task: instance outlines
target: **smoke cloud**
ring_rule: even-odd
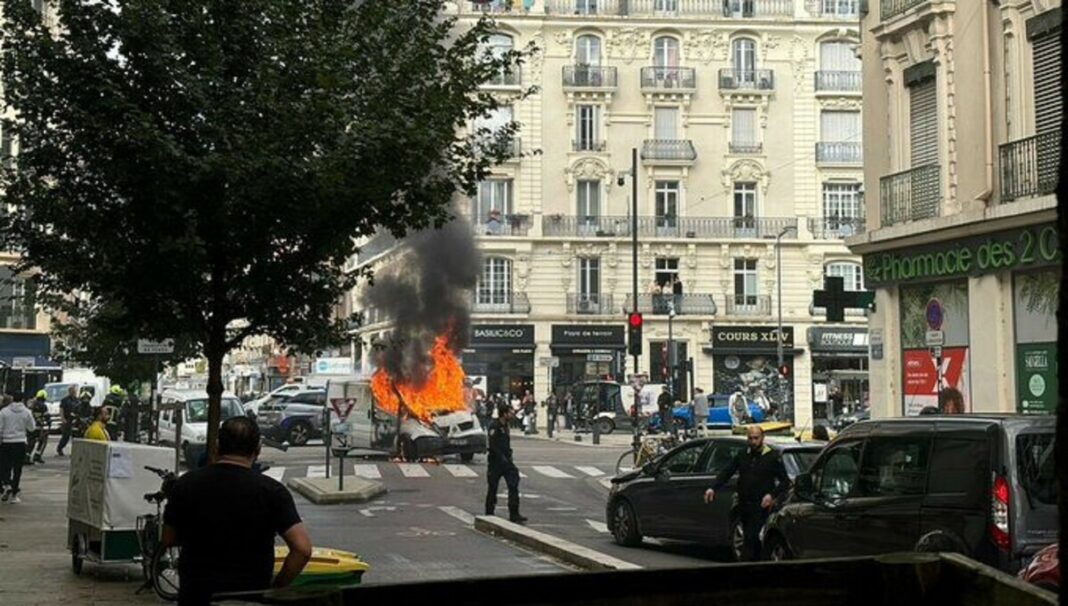
[[[385,369],[397,382],[424,385],[432,365],[430,353],[437,335],[447,334],[450,349],[457,354],[467,345],[471,324],[468,297],[475,287],[481,270],[481,255],[475,243],[471,226],[466,219],[459,216],[441,228],[421,231],[406,238],[408,249],[395,265],[375,276],[374,284],[365,290],[362,299],[363,305],[376,307],[394,320],[394,328],[391,336],[376,346],[375,357],[378,368]]]

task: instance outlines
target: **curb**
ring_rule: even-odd
[[[293,478],[286,482],[287,486],[303,496],[312,503],[319,505],[354,503],[364,503],[384,494],[388,491],[382,483],[356,478],[345,478],[346,488],[342,491],[338,491],[336,486],[337,478]]]
[[[643,567],[573,543],[545,533],[522,526],[494,516],[476,515],[474,526],[477,531],[487,534],[505,538],[585,570],[599,571],[618,570],[637,570]]]
[[[601,448],[611,448],[615,449],[622,448],[628,448],[630,445],[630,441],[625,444],[615,443],[612,441],[605,441],[603,435],[601,444],[592,444],[592,434],[580,434],[584,438],[580,441],[576,441],[572,439],[555,436],[551,438],[544,434],[527,435],[521,434],[513,434],[512,438],[520,438],[541,441],[562,443],[588,447]]]

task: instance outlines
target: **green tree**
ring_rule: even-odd
[[[455,193],[471,193],[492,164],[504,159],[516,126],[464,136],[464,128],[500,105],[480,85],[523,61],[527,51],[490,54],[482,48],[494,25],[487,19],[468,29],[443,16],[443,0],[352,1],[348,0],[57,0],[54,4],[61,27],[49,32],[26,0],[4,0],[2,55],[4,104],[17,114],[2,125],[18,139],[18,157],[0,178],[7,214],[3,227],[4,245],[23,254],[20,268],[38,271],[39,297],[65,322],[79,322],[115,342],[134,336],[194,343],[208,362],[209,446],[214,454],[219,419],[224,355],[249,335],[266,334],[295,350],[310,351],[339,338],[348,319],[332,317],[334,306],[359,277],[341,271],[358,238],[385,229],[396,235],[446,222]]]

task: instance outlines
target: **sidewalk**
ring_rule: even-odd
[[[548,441],[564,442],[578,445],[602,448],[625,449],[631,445],[633,438],[632,433],[616,431],[611,434],[600,436],[600,445],[593,444],[593,435],[590,431],[577,433],[572,430],[559,429],[555,431],[551,439],[546,432],[546,427],[542,426],[538,430],[538,434],[526,435],[520,430],[512,430],[512,438],[524,438]],[[577,435],[580,439],[576,441]]]
[[[55,458],[52,452],[46,458],[46,464],[30,466],[23,469],[21,504],[0,503],[0,604],[7,606],[27,606],[64,604],[82,606],[116,606],[132,604],[165,604],[150,590],[134,595],[141,584],[141,571],[139,565],[117,565],[101,566],[86,562],[81,576],[75,576],[71,569],[71,559],[67,546],[67,529],[66,508],[69,458]]]

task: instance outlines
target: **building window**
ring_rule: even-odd
[[[583,104],[576,106],[576,126],[577,130],[576,135],[576,151],[596,151],[600,149],[599,125],[600,119],[600,107],[596,105]]]
[[[736,306],[757,306],[758,284],[757,259],[734,259],[734,302]]]
[[[496,235],[501,233],[507,217],[513,213],[513,184],[511,179],[497,179],[480,182],[479,186],[474,219],[476,224],[484,227],[487,234]]]
[[[1060,29],[1056,28],[1051,31],[1035,37],[1031,40],[1032,47],[1035,117],[1035,133],[1059,132],[1063,113],[1063,102],[1061,90],[1061,58]]]
[[[595,304],[598,303],[600,292],[600,261],[599,257],[581,257],[579,260],[579,302],[588,301]]]
[[[858,72],[862,70],[861,62],[855,54],[853,42],[837,40],[839,41],[828,41],[820,43],[820,69],[824,71],[843,72]]]
[[[575,14],[598,14],[598,0],[575,0]]]
[[[514,108],[511,106],[503,106],[491,111],[488,116],[477,118],[475,124],[476,132],[476,136],[481,139],[484,145],[489,145],[494,141],[498,134],[511,124],[514,120]]]
[[[668,36],[662,36],[654,39],[654,66],[662,68],[671,68],[678,67],[680,61],[679,42],[676,38]]]
[[[9,267],[0,267],[0,328],[15,329],[36,329],[35,287],[32,280],[17,276],[13,273]]]
[[[735,76],[736,80],[743,82],[751,83],[755,82],[755,70],[757,69],[756,56],[756,42],[749,38],[737,38],[732,43],[732,65],[735,72]]]
[[[514,49],[514,41],[512,37],[504,34],[493,34],[487,37],[486,48],[487,52],[496,59],[501,59]],[[492,78],[489,83],[499,85],[517,84],[517,81],[513,72],[514,67],[504,66],[499,73]]]
[[[600,180],[579,180],[576,185],[577,193],[577,214],[580,218],[596,220],[601,215],[600,200],[600,190],[601,184]]]
[[[587,66],[599,66],[601,62],[601,39],[597,36],[586,34],[578,37],[576,41],[576,64]]]
[[[506,305],[510,303],[512,290],[511,282],[512,270],[512,262],[507,258],[491,257],[484,260],[482,274],[478,284],[477,293],[477,302],[481,305]]]
[[[757,141],[756,122],[757,112],[755,108],[734,108],[732,112],[731,122],[732,129],[731,152],[736,153],[755,153],[760,151],[760,146]]]
[[[655,181],[656,222],[658,230],[667,229],[673,229],[677,227],[680,187],[679,181]]]
[[[860,200],[859,183],[823,183],[823,215],[826,220],[854,220],[863,216]]]
[[[754,16],[754,0],[724,0],[723,4],[724,8],[724,15],[728,17],[737,18],[748,18]]]
[[[825,277],[839,277],[843,278],[843,288],[847,291],[864,291],[862,266],[858,263],[846,262],[836,262],[825,265]]]
[[[676,107],[656,107],[654,110],[654,138],[658,140],[678,140],[678,135],[679,109]]]
[[[678,0],[655,0],[654,5],[654,11],[658,13],[663,13],[674,14],[678,12]]]
[[[679,273],[679,262],[678,258],[656,258],[656,273],[655,277],[656,285],[662,289],[666,288],[670,291],[671,285],[678,279]]]
[[[828,16],[832,16],[844,18],[853,18],[859,16],[859,0],[821,0],[821,14]]]
[[[913,83],[909,87],[910,135],[910,149],[911,169],[930,164],[938,163],[938,131],[936,78],[932,76]]]
[[[742,229],[744,236],[750,232],[755,235],[757,208],[757,184],[750,182],[739,182],[734,184],[734,222],[736,231]]]
[[[859,143],[861,139],[860,112],[850,111],[821,111],[821,131],[820,138],[821,142],[834,143]]]

